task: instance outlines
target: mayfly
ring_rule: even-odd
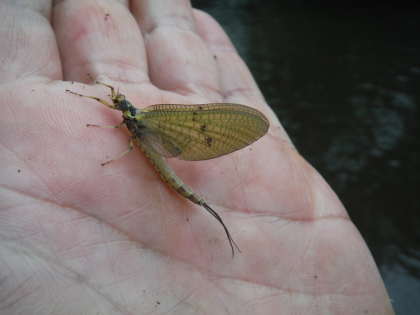
[[[269,125],[267,118],[259,111],[248,106],[228,103],[196,104],[191,105],[177,104],[161,104],[151,105],[143,109],[136,108],[127,100],[124,95],[115,90],[113,86],[100,82],[95,82],[110,88],[112,104],[98,97],[83,95],[66,89],[66,91],[79,96],[93,99],[112,109],[121,111],[123,120],[116,128],[125,125],[131,134],[129,148],[118,157],[120,157],[131,151],[136,143],[153,165],[160,177],[181,195],[196,204],[201,206],[217,219],[224,229],[234,257],[234,246],[240,252],[239,247],[235,242],[219,214],[211,208],[205,200],[197,194],[178,177],[166,162],[164,158],[176,157],[182,160],[205,160],[215,158],[238,150],[252,143],[261,137],[267,132]],[[113,160],[101,164],[105,165]]]

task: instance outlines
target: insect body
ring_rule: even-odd
[[[112,109],[122,111],[123,121],[117,127],[125,124],[131,134],[129,148],[121,156],[131,151],[135,142],[154,166],[161,178],[180,194],[194,203],[203,207],[220,222],[227,236],[233,255],[235,247],[240,251],[227,228],[218,213],[211,208],[203,198],[198,195],[178,177],[165,161],[165,157],[176,157],[183,160],[203,160],[210,159],[227,154],[247,146],[261,137],[267,132],[269,125],[267,118],[260,112],[247,106],[237,104],[221,103],[192,105],[174,104],[162,104],[152,105],[142,109],[136,108],[111,86],[103,83],[96,82],[110,88],[112,104],[97,97],[83,95],[67,90],[66,91],[79,96],[93,99]]]

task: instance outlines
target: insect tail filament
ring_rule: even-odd
[[[225,232],[229,242],[231,249],[232,253],[232,257],[234,257],[235,249],[234,251],[235,247],[238,251],[238,252],[242,252],[241,251],[239,247],[233,239],[230,233],[219,214],[208,205],[205,201],[201,200],[201,201],[200,205],[204,207],[207,211],[219,221],[223,228]]]

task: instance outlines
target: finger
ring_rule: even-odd
[[[33,1],[21,1],[9,1],[0,3],[0,10],[1,14],[0,25],[0,83],[12,81],[24,77],[42,77],[50,79],[61,79],[61,65],[59,59],[59,54],[56,46],[55,37],[48,20],[50,9],[50,5],[41,0]]]
[[[64,75],[65,79],[85,82],[91,80],[88,76],[108,80],[141,83],[148,82],[146,57],[142,37],[137,24],[128,9],[128,1],[111,0],[107,1],[83,0],[64,1],[57,4],[55,8],[53,18],[63,62]]]
[[[205,42],[209,50],[213,54],[219,75],[220,87],[220,91],[223,97],[223,102],[228,102],[252,105],[263,112],[269,117],[271,122],[276,125],[285,138],[288,139],[286,133],[280,124],[275,114],[267,104],[258,86],[248,68],[237,52],[227,35],[221,27],[211,16],[204,12],[199,10],[194,10],[194,14],[198,32]]]
[[[133,13],[137,19],[145,40],[149,64],[149,74],[152,82],[159,88],[177,92],[184,95],[198,95],[207,100],[216,101],[220,100],[218,75],[213,58],[211,54],[197,32],[190,2],[186,0],[134,0],[132,7]]]
[[[226,101],[242,102],[251,99],[259,103],[263,103],[264,99],[259,89],[247,67],[240,57],[227,35],[217,22],[209,15],[203,11],[195,10],[194,12],[197,23],[197,30],[209,49],[213,54],[220,74],[221,90]]]

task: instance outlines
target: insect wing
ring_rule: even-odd
[[[140,138],[141,143],[146,146],[150,148],[155,152],[165,157],[175,157],[180,155],[182,151],[176,144],[171,141],[171,137],[169,137],[162,133],[157,130],[150,129],[146,129],[143,133]]]
[[[144,117],[142,121],[145,127],[145,137],[149,143],[156,142],[160,144],[150,144],[157,152],[172,153],[164,156],[176,156],[180,159],[187,160],[203,160],[210,159],[236,151],[250,144],[260,138],[267,132],[269,125],[267,118],[259,111],[248,106],[226,103],[217,103],[215,104],[189,105],[175,104],[164,104],[152,105],[144,109]]]

